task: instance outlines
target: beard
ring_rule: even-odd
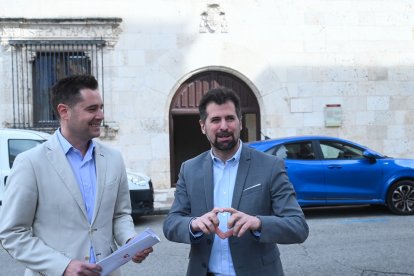
[[[237,140],[234,136],[234,134],[227,132],[218,132],[214,141],[213,146],[219,150],[226,151],[228,151],[232,149],[237,145],[238,139]],[[230,141],[226,142],[219,142],[218,139],[220,137],[232,137],[232,139]]]

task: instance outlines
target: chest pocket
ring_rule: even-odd
[[[264,186],[260,183],[256,183],[258,184],[255,184],[251,186],[244,189],[242,195],[243,197],[251,194],[261,192],[262,190],[262,186]]]

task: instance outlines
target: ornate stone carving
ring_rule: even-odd
[[[207,10],[201,13],[201,19],[199,29],[200,33],[208,33],[206,32],[213,33],[219,31],[222,33],[227,33],[228,29],[227,28],[227,22],[225,16],[225,12],[223,12],[219,4],[208,4],[207,6]]]
[[[7,46],[9,40],[12,39],[36,40],[37,39],[42,40],[53,39],[51,40],[62,39],[90,39],[92,38],[105,40],[106,44],[106,47],[113,47],[116,43],[121,32],[120,24],[123,20],[119,18],[101,18],[57,19],[37,19],[15,18],[0,18],[0,42],[2,46]]]

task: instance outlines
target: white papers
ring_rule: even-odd
[[[147,248],[151,247],[160,241],[159,237],[155,233],[152,229],[148,228],[147,229],[135,237],[126,244],[110,255],[98,262],[97,264],[101,266],[102,270],[101,275],[103,276],[107,275],[119,267],[131,260],[134,255],[139,252]]]

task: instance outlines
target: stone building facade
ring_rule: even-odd
[[[43,76],[45,65],[55,78],[63,63],[67,65],[66,74],[77,61],[86,62],[76,68],[98,75],[104,99],[106,120],[101,139],[123,151],[127,167],[150,175],[156,188],[166,188],[172,186],[181,160],[203,149],[195,145],[204,142],[197,125],[196,106],[201,93],[210,86],[224,85],[239,89],[246,106],[245,128],[249,130],[243,140],[310,134],[332,135],[356,141],[391,156],[414,157],[414,5],[411,1],[359,0],[245,0],[205,0],[187,1],[183,0],[121,1],[100,0],[80,1],[67,0],[19,1],[0,0],[0,122],[2,127],[15,127],[52,129],[45,123],[53,119],[49,113],[45,96],[38,98],[38,94],[50,84]],[[59,65],[48,65],[51,59]]]

